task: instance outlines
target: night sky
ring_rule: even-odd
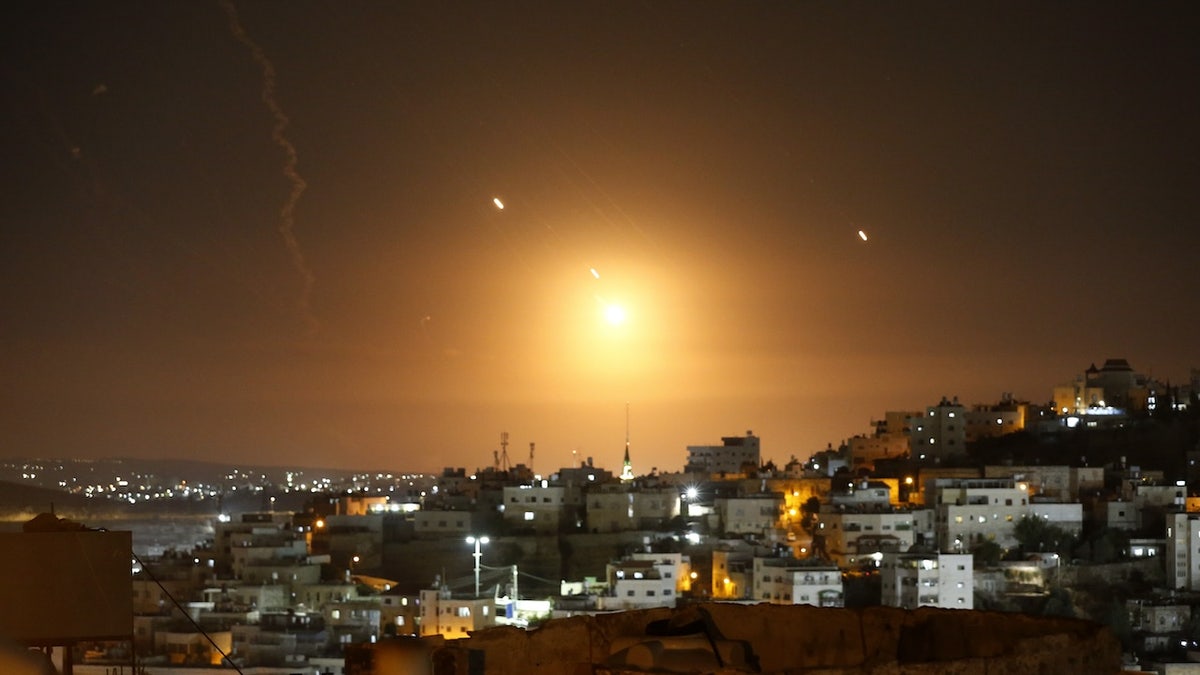
[[[0,202],[0,454],[6,457],[180,457],[230,462],[421,470],[490,466],[502,430],[511,433],[510,455],[546,472],[585,458],[619,471],[628,415],[636,471],[680,469],[688,446],[753,431],[762,438],[764,458],[802,457],[860,432],[887,410],[920,408],[955,394],[965,403],[996,401],[1003,391],[1038,403],[1093,362],[1116,356],[1161,379],[1185,380],[1198,359],[1197,252],[1200,205],[1200,24],[1192,3],[1022,2],[346,2],[37,2],[8,5],[2,35],[0,149],[7,188]],[[624,324],[605,321],[610,304],[625,308]]]

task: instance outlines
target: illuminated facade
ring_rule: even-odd
[[[973,577],[973,557],[969,554],[917,553],[885,553],[882,557],[880,573],[881,579],[881,604],[910,610],[925,606],[949,609],[973,609],[974,586]]]
[[[906,552],[916,541],[913,514],[909,512],[855,512],[826,507],[822,509],[818,527],[826,542],[826,551],[839,567],[848,568],[863,566],[874,566],[878,559],[877,553],[888,551],[893,552]]]
[[[1028,513],[1028,494],[1010,479],[970,479],[966,480],[938,480],[934,505],[937,521],[937,537],[941,550],[970,551],[977,542],[992,541],[1007,549],[1017,545],[1014,533],[1015,524]]]
[[[752,599],[775,604],[804,604],[822,607],[844,607],[844,591],[841,572],[837,567],[816,564],[791,558],[765,557],[754,557],[752,578],[753,584]]]
[[[449,590],[444,587],[440,589],[425,589],[420,592],[419,605],[419,634],[423,636],[440,635],[448,639],[458,639],[468,637],[471,632],[496,625],[493,605],[495,601],[492,597],[473,598],[453,598]]]
[[[628,559],[606,565],[606,576],[609,592],[597,598],[597,610],[630,610],[654,607],[674,607],[677,597],[676,587],[678,570],[676,564],[670,560],[659,560],[660,556],[652,556],[652,559],[635,560]]]

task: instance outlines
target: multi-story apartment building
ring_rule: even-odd
[[[984,466],[983,477],[988,478],[1010,478],[1019,485],[1024,484],[1030,497],[1039,496],[1062,502],[1077,501],[1084,494],[1100,490],[1104,487],[1103,467],[1072,467],[1064,465],[1012,465],[996,466]]]
[[[1026,491],[1021,489],[1010,479],[939,480],[935,487],[937,493],[934,506],[936,512],[938,545],[940,550],[969,551],[979,541],[994,541],[1005,549],[1017,545],[1014,533],[1015,524],[1028,513],[1028,497]]]
[[[608,593],[597,598],[597,609],[604,611],[642,609],[653,607],[674,607],[677,599],[676,584],[678,571],[673,560],[660,560],[661,555],[649,559],[638,560],[628,559],[606,565],[606,574]]]
[[[750,600],[753,589],[754,558],[761,556],[766,557],[769,553],[769,549],[751,544],[743,540],[729,540],[718,543],[712,551],[711,598],[719,600]]]
[[[227,522],[218,522],[214,524],[213,550],[214,572],[219,576],[229,576],[234,574],[233,565],[234,549],[254,546],[257,541],[270,542],[265,545],[276,547],[286,538],[297,539],[290,525],[292,514],[280,512],[242,514],[239,519]]]
[[[367,642],[373,643],[379,641],[381,626],[381,609],[377,597],[368,599],[358,599],[329,603],[321,610],[331,643],[339,645]]]
[[[1167,515],[1166,540],[1166,558],[1164,562],[1166,570],[1166,580],[1169,590],[1200,591],[1200,513],[1173,513]]]
[[[793,558],[767,557],[754,557],[752,577],[753,587],[751,594],[753,599],[776,604],[806,604],[822,607],[844,607],[844,590],[841,573],[837,567]]]
[[[1044,408],[1022,401],[1015,400],[1011,394],[1004,393],[998,403],[974,405],[965,414],[966,443],[972,443],[980,439],[997,437],[1026,429],[1029,420],[1037,420],[1045,412]]]
[[[473,513],[465,510],[422,510],[411,513],[414,533],[418,538],[464,537],[475,531],[473,523]]]
[[[722,446],[710,446],[700,445],[687,447],[688,456],[685,472],[712,474],[742,474],[748,468],[755,472],[761,464],[760,439],[748,430],[745,436],[729,437],[722,437]]]
[[[407,635],[418,635],[419,595],[404,594],[397,589],[390,589],[379,596],[380,600],[381,622],[383,634],[387,636],[394,635],[402,636]]]
[[[290,606],[300,608],[319,611],[324,609],[326,605],[359,599],[358,585],[354,583],[325,583],[319,582],[294,585],[291,590]]]
[[[881,579],[881,601],[883,605],[911,609],[926,606],[954,609],[973,609],[973,559],[970,554],[910,553],[885,553],[882,557],[880,573]]]
[[[322,532],[327,539],[325,552],[329,553],[332,566],[340,569],[361,568],[372,569],[382,564],[383,531],[385,514],[376,512],[353,515],[333,515],[325,518],[325,526]]]
[[[628,555],[627,559],[635,561],[648,561],[656,564],[664,578],[668,580],[674,579],[676,595],[691,591],[693,579],[691,563],[689,556],[679,553],[660,553],[636,552]]]
[[[635,483],[608,483],[592,487],[586,494],[586,524],[589,532],[603,533],[657,528],[680,514],[680,494],[678,488],[671,486],[644,487]]]
[[[467,638],[470,632],[495,625],[494,598],[488,597],[454,598],[444,585],[441,589],[425,589],[420,592],[419,606],[420,636],[441,635],[447,639]]]
[[[781,493],[768,493],[716,499],[716,507],[720,519],[722,532],[727,535],[752,534],[763,536],[769,535],[781,527],[781,519],[784,514],[785,496]]]
[[[261,614],[258,623],[232,626],[232,656],[246,666],[288,667],[296,672],[328,652],[329,645],[322,615],[318,612],[289,610]]]
[[[1069,503],[1058,503],[1035,500],[1030,503],[1027,513],[1029,517],[1039,518],[1076,536],[1082,532],[1083,526],[1083,517],[1082,504],[1077,502]]]
[[[1103,388],[1090,383],[1081,375],[1070,382],[1053,387],[1052,394],[1056,414],[1064,416],[1087,414],[1090,409],[1097,409],[1105,405]]]
[[[545,484],[512,486],[503,488],[503,512],[504,520],[508,525],[520,529],[526,529],[543,534],[557,532],[566,510],[566,488],[559,486],[550,486]]]
[[[872,469],[876,461],[882,459],[891,459],[908,455],[911,449],[911,443],[909,435],[905,433],[868,436],[864,435],[858,435],[848,439],[847,446],[851,468],[856,471],[860,469]]]
[[[261,584],[249,585],[236,582],[223,582],[220,587],[207,588],[202,591],[201,596],[214,612],[245,611],[268,612],[285,610],[295,605],[287,586],[280,585],[267,585]]]
[[[925,413],[919,418],[911,419],[908,424],[910,429],[911,455],[918,460],[938,460],[965,452],[966,432],[965,407],[955,398],[951,400],[943,399],[936,405],[927,407]]]
[[[825,551],[840,568],[849,568],[867,565],[875,566],[880,552],[905,552],[915,543],[914,517],[911,511],[863,511],[827,505],[822,508],[817,531],[825,537]]]

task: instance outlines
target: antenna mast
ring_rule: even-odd
[[[505,431],[501,433],[501,448],[498,468],[504,471],[509,471],[511,467],[507,453],[507,449],[509,436],[509,432]]]

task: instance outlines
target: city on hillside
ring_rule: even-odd
[[[135,658],[139,666],[259,668],[253,672],[354,673],[357,655],[386,639],[408,636],[455,640],[492,626],[538,627],[550,619],[707,602],[757,604],[986,610],[1089,619],[1112,628],[1131,667],[1167,673],[1168,664],[1200,663],[1200,550],[1191,544],[1200,534],[1200,369],[1176,384],[1140,375],[1125,359],[1109,359],[1056,386],[1043,404],[1004,394],[992,402],[966,402],[950,396],[914,408],[880,412],[864,432],[800,458],[767,459],[763,448],[771,442],[747,431],[683,449],[678,470],[645,472],[637,465],[637,448],[627,440],[618,465],[604,467],[590,459],[543,475],[510,458],[506,434],[486,467],[447,467],[438,475],[158,463],[139,460],[21,460],[0,464],[6,519],[23,532],[95,532],[124,536],[134,554],[131,587],[132,639],[82,641],[54,658],[80,672],[106,672]],[[162,532],[186,517],[201,521],[178,540]]]

